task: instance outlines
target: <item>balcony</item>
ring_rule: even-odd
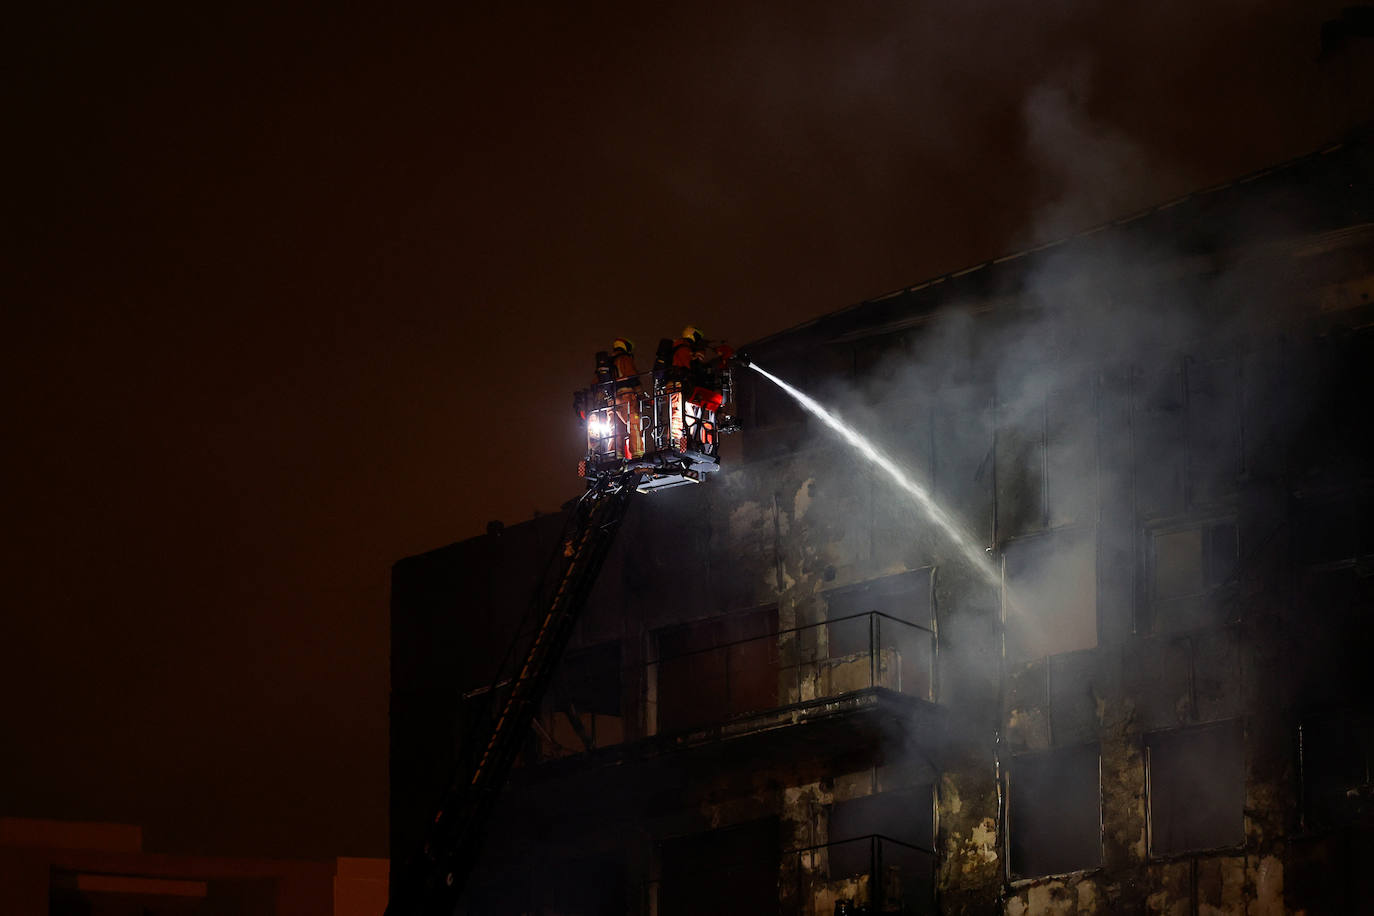
[[[933,631],[876,611],[684,651],[665,650],[660,637],[661,657],[647,666],[646,709],[649,735],[677,732],[766,710],[877,687],[929,701],[933,699],[936,645]]]
[[[882,719],[904,719],[909,726],[933,705],[937,658],[936,635],[930,630],[880,612],[868,612],[704,647],[680,650],[682,641],[659,639],[660,657],[646,667],[644,684],[646,733],[665,747],[688,747],[781,731],[816,732],[821,740],[844,728],[835,720],[854,716]]]
[[[780,916],[814,916],[898,914],[918,916],[935,912],[934,893],[937,858],[933,851],[877,834],[792,850],[785,853],[712,862],[709,855],[685,861],[664,858],[661,876],[645,886],[643,912],[652,916],[684,916],[710,912],[719,916],[773,914]]]
[[[779,631],[772,616],[729,615],[655,634],[658,657],[645,665],[603,669],[596,682],[565,680],[553,687],[536,732],[539,766],[521,767],[512,779],[537,799],[536,784],[545,784],[550,792],[569,791],[571,777],[588,799],[623,794],[629,808],[655,793],[655,786],[678,785],[698,772],[716,785],[736,774],[745,779],[760,769],[801,765],[845,755],[861,766],[885,747],[932,748],[941,745],[944,719],[934,701],[938,662],[937,639],[931,630],[877,611],[872,611]],[[643,708],[623,710],[619,697]]]

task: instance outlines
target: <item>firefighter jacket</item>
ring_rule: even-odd
[[[673,368],[686,369],[691,368],[694,362],[694,351],[693,342],[685,338],[678,338],[673,342],[672,363]]]
[[[639,372],[636,366],[632,355],[622,351],[618,351],[613,358],[613,364],[615,372],[617,390],[638,389],[641,385],[639,377]]]

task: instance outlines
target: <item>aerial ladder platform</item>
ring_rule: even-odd
[[[728,364],[723,357],[717,365],[690,372],[653,371],[649,386],[639,385],[630,399],[616,394],[615,379],[604,379],[575,395],[575,409],[587,428],[587,455],[578,465],[587,489],[572,505],[559,544],[560,555],[520,624],[488,691],[488,715],[469,730],[462,750],[468,755],[443,794],[418,862],[411,863],[404,885],[393,887],[386,916],[453,916],[458,910],[463,888],[479,858],[488,823],[500,793],[525,746],[553,676],[635,494],[697,483],[719,469],[718,435],[730,427],[717,425],[717,413],[730,393]]]

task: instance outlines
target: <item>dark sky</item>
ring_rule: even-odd
[[[1374,49],[1358,43],[1319,62],[1319,28],[1342,1],[1164,2],[1134,10],[1081,0],[895,4],[453,4],[447,13],[261,11],[241,4],[50,4],[8,21],[3,81],[9,128],[5,232],[5,611],[0,616],[0,814],[137,821],[159,850],[288,855],[386,854],[387,573],[393,560],[554,508],[578,490],[568,392],[588,379],[592,352],[625,333],[647,348],[688,321],[735,342],[1310,151],[1373,115]]]

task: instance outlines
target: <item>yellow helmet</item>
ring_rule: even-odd
[[[683,330],[681,335],[684,339],[699,343],[704,342],[705,338],[703,334],[694,326],[688,325]]]
[[[628,354],[633,354],[634,350],[634,346],[633,341],[623,338],[617,338],[613,341],[611,346],[612,350],[620,349],[625,351]]]

